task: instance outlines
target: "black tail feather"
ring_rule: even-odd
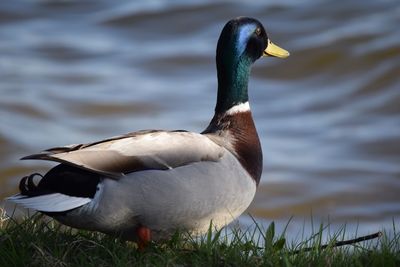
[[[35,176],[39,176],[42,178],[44,177],[40,174],[38,173],[34,173],[32,174],[31,174],[22,178],[19,184],[19,189],[22,195],[31,196],[39,195],[38,194],[38,186],[34,183],[33,179]]]
[[[23,177],[20,182],[19,187],[21,194],[30,197],[54,193],[59,193],[79,197],[86,197],[93,198],[96,192],[98,183],[100,182],[101,177],[100,175],[77,167],[64,164],[59,164],[53,168],[43,176],[37,172],[30,175]],[[33,180],[36,176],[40,176],[41,178],[37,185]]]

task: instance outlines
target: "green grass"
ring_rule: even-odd
[[[0,266],[113,266],[400,266],[400,236],[396,231],[395,226],[389,238],[385,233],[378,239],[341,247],[333,247],[334,243],[343,239],[345,235],[345,228],[331,236],[326,249],[321,249],[322,236],[326,234],[326,229],[323,225],[311,236],[298,244],[286,242],[284,237],[285,233],[276,234],[273,223],[266,229],[262,229],[255,221],[252,230],[243,230],[239,228],[228,228],[196,238],[183,233],[177,233],[170,240],[160,243],[152,243],[144,252],[137,251],[135,243],[122,241],[116,238],[94,232],[76,230],[63,226],[56,222],[37,215],[18,222],[3,215],[0,221]],[[303,251],[309,247],[311,251]]]

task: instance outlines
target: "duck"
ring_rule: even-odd
[[[272,57],[285,58],[289,56],[289,52],[271,42],[263,26],[258,20],[248,17],[237,17],[227,22],[221,33],[217,44],[216,59],[218,86],[215,112],[208,126],[200,134],[183,130],[147,130],[137,131],[95,142],[51,148],[22,158],[24,160],[44,160],[59,163],[45,174],[33,173],[22,178],[19,184],[19,193],[6,199],[27,209],[32,209],[51,217],[63,224],[74,228],[96,231],[134,241],[141,244],[168,238],[177,231],[186,231],[194,235],[198,235],[208,232],[211,223],[214,229],[220,229],[234,220],[246,210],[254,198],[261,177],[263,166],[262,149],[250,108],[248,93],[248,83],[253,63],[261,57]]]

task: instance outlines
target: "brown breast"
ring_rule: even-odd
[[[232,115],[220,114],[215,115],[209,125],[203,133],[204,134],[211,134],[219,136],[230,140],[223,140],[231,146],[226,148],[232,149],[242,165],[258,185],[261,177],[263,165],[263,159],[261,146],[252,116],[251,111],[244,112],[239,112]]]

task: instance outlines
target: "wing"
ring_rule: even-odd
[[[55,161],[72,165],[109,176],[115,178],[123,176],[124,174],[141,170],[154,169],[170,169],[196,162],[203,161],[217,161],[223,156],[225,149],[221,146],[210,140],[207,136],[197,133],[182,131],[141,131],[115,137],[94,143],[73,145],[48,149],[38,154],[31,155],[21,159],[35,159]]]

